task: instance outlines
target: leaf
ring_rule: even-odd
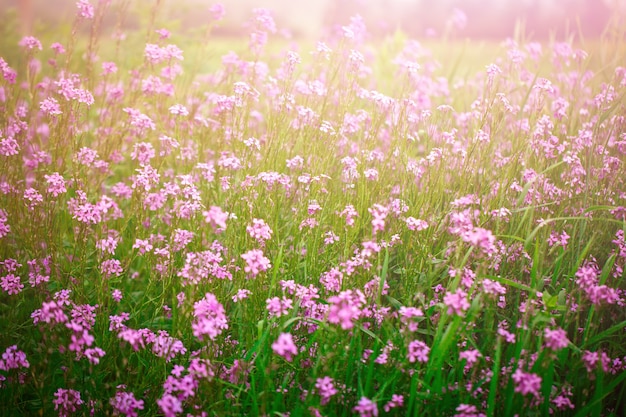
[[[589,415],[592,409],[594,409],[597,405],[601,404],[602,400],[613,392],[613,391],[620,383],[626,379],[626,372],[622,372],[617,378],[612,381],[601,390],[603,392],[596,392],[592,400],[588,403],[576,413],[574,417],[584,417]]]
[[[509,279],[500,277],[498,276],[485,276],[488,278],[501,283],[517,289],[531,293],[535,293],[536,291],[532,288],[528,286]]]
[[[378,341],[379,343],[384,344],[384,342],[377,336],[374,333],[360,325],[358,327],[361,331],[369,336],[374,339]]]
[[[378,305],[382,304],[380,303],[381,297],[383,290],[387,277],[389,262],[389,252],[387,248],[385,250],[385,255],[384,259],[380,278],[380,282],[378,290],[377,299]]]
[[[580,346],[581,350],[591,346],[598,342],[619,331],[623,331],[626,327],[626,320],[612,326],[598,334],[587,340]]]
[[[603,267],[601,274],[599,278],[599,285],[604,285],[607,280],[616,260],[616,255],[614,254],[608,258]]]
[[[495,357],[494,362],[492,368],[492,377],[490,383],[489,395],[487,402],[487,417],[491,417],[495,415],[496,399],[497,390],[498,386],[500,370],[500,363],[502,354],[502,350],[501,343],[502,345],[501,337],[497,337],[496,344],[495,352]]]

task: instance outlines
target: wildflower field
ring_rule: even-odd
[[[357,16],[316,42],[285,40],[266,9],[251,10],[247,40],[223,41],[210,35],[225,11],[216,4],[207,30],[192,36],[175,33],[149,9],[140,30],[102,32],[103,16],[123,18],[125,2],[81,2],[68,26],[23,38],[5,16],[0,51],[0,415],[252,416],[626,416],[626,99],[626,43],[623,33],[608,30],[601,40],[586,43],[575,36],[543,42],[528,41],[522,36],[483,46],[449,38],[423,43],[398,34],[381,41],[370,41],[364,23]]]

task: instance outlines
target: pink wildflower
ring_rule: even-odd
[[[346,330],[350,329],[354,326],[354,322],[361,317],[362,312],[361,310],[366,301],[365,296],[360,290],[352,291],[351,289],[340,293],[339,295],[330,297],[328,300],[330,307],[328,311],[328,322],[335,324],[340,324],[342,329]]]
[[[178,116],[188,116],[189,114],[189,110],[184,106],[180,104],[176,104],[170,107],[169,106],[169,110],[170,114]]]
[[[145,165],[149,164],[150,160],[155,157],[155,151],[151,143],[145,142],[138,143],[134,143],[133,150],[130,155],[132,160],[138,160],[141,165]]]
[[[32,188],[29,188],[24,191],[24,200],[26,200],[28,206],[31,210],[43,202],[43,197],[36,189]]]
[[[12,68],[8,65],[4,59],[0,57],[0,71],[2,71],[3,78],[10,84],[15,84],[17,77],[17,72]],[[3,93],[1,97],[0,96],[0,101],[4,101],[5,100],[4,95]]]
[[[237,303],[239,301],[248,298],[248,296],[252,294],[251,291],[250,291],[246,289],[239,289],[237,293],[237,294],[232,297],[233,302]]]
[[[324,244],[326,245],[330,245],[339,241],[340,239],[334,232],[330,231],[324,233]]]
[[[414,231],[419,231],[424,230],[428,228],[428,224],[426,221],[414,218],[415,217],[408,217],[405,221],[408,229]]]
[[[146,44],[144,52],[144,55],[148,62],[154,65],[159,64],[163,62],[170,62],[174,60],[182,61],[183,59],[182,50],[175,45],[170,44],[161,48],[159,45],[153,44]]]
[[[0,209],[0,238],[2,238],[6,236],[10,233],[11,229],[10,225],[7,224],[8,217],[7,216],[6,211]]]
[[[56,42],[51,45],[51,49],[57,54],[63,54],[66,52],[65,49],[61,43]]]
[[[324,287],[327,291],[337,292],[341,290],[342,283],[343,279],[343,273],[337,268],[332,268],[328,271],[323,273],[322,274],[319,280]]]
[[[460,404],[456,409],[457,413],[452,417],[485,417],[485,414],[479,412],[476,406],[467,404]]]
[[[430,349],[424,342],[417,340],[413,340],[415,341],[410,342],[408,346],[408,352],[407,357],[410,363],[413,363],[417,361],[424,363],[428,361],[428,357]]]
[[[42,46],[40,41],[36,38],[32,36],[27,36],[23,38],[20,40],[19,45],[29,50],[37,49],[38,50],[42,50]]]
[[[497,330],[498,335],[502,336],[507,343],[515,343],[516,339],[516,335],[510,332],[504,327],[505,323],[500,323],[498,327],[498,332]]]
[[[377,406],[375,402],[365,397],[361,397],[357,405],[353,409],[353,411],[358,412],[360,417],[378,417],[378,410]]]
[[[158,401],[157,399],[157,404],[165,417],[176,417],[178,413],[183,413],[182,405],[181,401],[177,397],[170,394],[164,394]]]
[[[58,410],[59,414],[59,417],[68,417],[72,413],[76,412],[79,406],[85,402],[81,398],[80,392],[70,389],[66,389],[60,388],[54,394],[55,398],[53,401],[55,410]]]
[[[289,362],[291,362],[293,358],[298,352],[296,345],[294,344],[292,335],[289,333],[281,333],[278,338],[271,346],[274,352],[279,355],[285,358]]]
[[[497,252],[496,246],[495,245],[496,239],[492,232],[489,230],[481,228],[473,228],[473,229],[462,234],[461,236],[463,240],[469,243],[473,246],[479,248],[484,253],[488,256],[491,256]]]
[[[512,378],[516,385],[514,391],[522,394],[523,395],[531,394],[537,398],[540,396],[540,391],[542,378],[537,375],[533,373],[526,373],[518,368],[512,376]]]
[[[63,309],[61,305],[54,301],[44,302],[43,301],[41,309],[37,309],[30,315],[33,320],[33,324],[37,324],[41,322],[57,324],[58,323],[64,323],[68,321],[68,318]]]
[[[379,177],[379,174],[377,170],[373,168],[372,168],[364,170],[364,174],[365,178],[371,181],[377,181]]]
[[[425,316],[422,310],[418,308],[412,307],[408,307],[402,306],[399,310],[399,316],[402,323],[407,326],[408,330],[412,332],[416,331],[418,328],[418,322],[413,319]]]
[[[269,313],[270,317],[280,317],[287,314],[293,305],[293,300],[284,297],[281,299],[277,297],[275,297],[266,300],[267,309]]]
[[[449,292],[444,296],[444,304],[448,307],[447,314],[454,314],[459,316],[463,316],[465,312],[469,309],[470,305],[467,299],[467,293],[461,289],[457,289],[457,291],[453,293]]]
[[[555,405],[558,410],[571,410],[575,409],[575,405],[571,402],[570,398],[572,395],[571,389],[566,388],[562,388],[562,392],[551,401]]]
[[[547,348],[557,351],[567,347],[569,342],[566,331],[560,328],[553,330],[546,328],[544,331],[544,343]]]
[[[379,204],[374,204],[373,207],[368,209],[369,213],[371,214],[373,218],[371,222],[373,229],[373,235],[380,231],[384,231],[385,227],[385,220],[388,214],[389,210],[388,208]]]
[[[25,368],[29,368],[30,364],[26,358],[26,354],[18,349],[17,345],[13,345],[8,347],[2,355],[2,359],[0,361],[0,370],[7,371],[14,369]]]
[[[78,16],[84,19],[93,19],[94,17],[94,7],[90,4],[88,0],[79,0],[76,4],[76,5],[78,9]]]
[[[158,29],[154,31],[158,34],[159,34],[159,38],[162,40],[167,39],[169,38],[171,34],[170,31],[164,28],[160,28],[162,29]]]
[[[325,405],[329,402],[331,397],[338,393],[337,389],[333,386],[333,379],[327,376],[321,378],[317,378],[315,386],[316,389],[321,398],[321,405]]]
[[[201,340],[206,336],[213,340],[226,329],[228,329],[227,319],[224,308],[218,301],[214,295],[210,293],[206,293],[203,299],[194,303],[194,319],[192,326],[194,336]]]
[[[559,235],[554,231],[552,231],[548,240],[548,244],[550,247],[557,246],[561,246],[565,249],[567,248],[567,244],[569,240],[570,236],[564,231]]]
[[[210,6],[209,11],[213,20],[218,21],[222,20],[226,13],[223,4],[219,3],[217,3]]]
[[[104,261],[103,261],[100,267],[101,274],[106,278],[108,278],[112,275],[119,276],[123,273],[123,269],[119,260],[113,259]]]
[[[260,273],[268,270],[271,266],[270,260],[264,256],[263,251],[256,249],[247,252],[241,255],[241,258],[246,261],[246,265],[243,270],[251,277],[254,278]]]
[[[56,197],[61,194],[67,192],[65,180],[58,172],[55,172],[50,175],[43,175],[48,185],[47,192],[53,196]]]
[[[24,286],[21,282],[20,277],[11,273],[7,275],[0,278],[0,286],[6,293],[10,295],[14,295],[18,294],[23,290]]]
[[[256,218],[252,220],[252,224],[247,226],[246,230],[251,237],[255,239],[261,244],[270,239],[273,232],[269,226],[265,222],[263,219],[256,219]]]
[[[287,168],[291,169],[295,169],[300,168],[303,166],[304,160],[301,156],[297,155],[291,159],[286,160],[286,164]]]
[[[123,415],[127,417],[137,417],[138,415],[137,410],[144,410],[144,400],[137,400],[132,392],[117,391],[114,398],[112,398],[108,401],[113,408],[115,410],[113,411],[114,415]]]
[[[491,279],[484,279],[482,283],[483,289],[483,290],[486,294],[490,294],[494,295],[498,294],[502,295],[506,294],[506,288],[499,283],[500,282],[489,280]]]
[[[187,351],[182,342],[182,341],[172,337],[164,330],[160,330],[157,335],[152,345],[152,351],[156,356],[166,358],[166,361],[169,362],[177,356],[175,355],[184,355]]]
[[[49,97],[45,99],[40,103],[40,109],[46,114],[50,116],[56,116],[62,114],[61,108],[57,100],[53,97]]]
[[[585,350],[583,354],[582,359],[584,365],[588,372],[592,372],[599,360],[599,356],[598,352],[594,352],[586,350]]]
[[[102,65],[102,75],[105,76],[109,74],[112,74],[117,73],[118,69],[117,65],[113,62],[103,62]]]
[[[460,361],[461,360],[465,359],[467,362],[466,367],[470,367],[474,365],[482,355],[478,350],[474,349],[471,349],[460,352],[459,357]]]
[[[229,217],[229,213],[224,211],[219,207],[215,206],[211,206],[209,210],[202,213],[205,218],[205,222],[211,224],[217,233],[220,233],[226,229],[226,221]]]
[[[18,142],[13,138],[6,138],[0,140],[0,155],[5,156],[11,156],[18,155],[20,151],[20,147]]]
[[[112,300],[118,303],[122,300],[123,296],[122,291],[118,289],[113,289],[112,292]]]
[[[347,205],[344,209],[339,215],[346,218],[346,225],[349,226],[353,226],[355,222],[355,218],[358,217],[358,213],[354,207],[353,205]]]
[[[148,116],[135,109],[126,107],[122,110],[130,116],[130,125],[136,128],[138,133],[143,133],[147,130],[155,130],[156,126],[152,119]]]
[[[593,262],[587,262],[578,269],[575,275],[577,279],[576,282],[580,288],[587,296],[592,303],[596,305],[599,305],[603,303],[610,304],[614,304],[621,300],[616,290],[605,285],[599,285],[598,278],[600,274],[599,268]]]
[[[106,353],[104,350],[98,347],[94,347],[96,348],[91,348],[87,349],[84,351],[84,355],[91,364],[95,365],[99,364],[100,360]]]
[[[389,412],[390,410],[394,408],[401,407],[404,405],[404,399],[403,395],[401,395],[393,394],[391,399],[385,404],[383,408],[385,412]]]

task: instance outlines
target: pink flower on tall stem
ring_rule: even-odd
[[[282,357],[289,362],[291,362],[294,356],[298,354],[297,348],[290,333],[281,333],[276,341],[271,346],[273,351],[277,354]]]
[[[246,267],[245,265],[244,270],[250,277],[254,278],[260,273],[268,270],[271,266],[270,260],[264,256],[263,251],[257,249],[251,250],[241,255],[241,258],[246,261]]]
[[[568,346],[569,342],[566,331],[560,328],[554,330],[546,328],[544,331],[544,343],[547,348],[557,351],[562,349]]]
[[[353,411],[358,412],[360,417],[378,417],[378,410],[377,406],[375,402],[365,397],[361,397],[357,405],[353,409]]]
[[[461,289],[457,289],[457,291],[453,293],[449,292],[444,296],[444,303],[448,308],[447,313],[456,315],[460,316],[464,316],[465,311],[469,309],[470,305],[467,299],[467,293]]]
[[[542,378],[537,375],[533,373],[527,373],[518,368],[512,376],[512,378],[516,385],[514,391],[519,393],[523,395],[531,394],[537,398],[540,396],[540,391]]]

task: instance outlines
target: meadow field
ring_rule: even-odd
[[[89,2],[78,1],[75,19],[58,28],[22,38],[12,17],[3,17],[0,50],[0,416],[455,416],[625,416],[626,408],[626,39],[616,26],[594,41],[571,36],[536,42],[524,34],[494,42],[468,41],[452,35],[428,41],[413,40],[400,33],[374,41],[358,16],[313,42],[284,39],[267,9],[251,10],[247,39],[218,39],[210,33],[225,11],[217,4],[205,31],[181,35],[150,13],[138,31],[101,30],[104,15],[124,16],[116,2]]]

